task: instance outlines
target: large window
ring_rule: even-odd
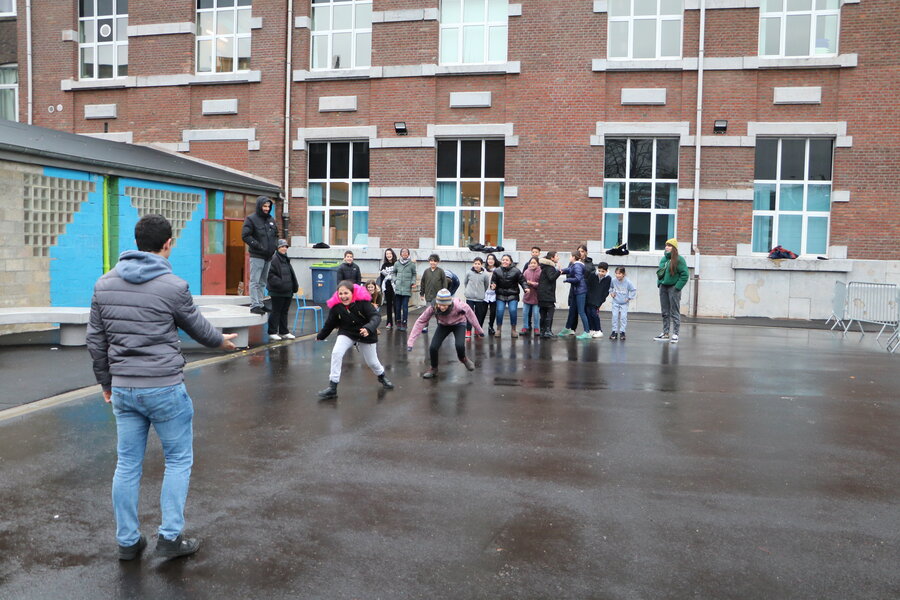
[[[368,240],[369,180],[369,142],[317,142],[309,144],[308,227],[308,244],[323,242],[332,245],[366,245]]]
[[[438,246],[465,247],[471,244],[500,245],[502,241],[504,193],[504,173],[505,151],[504,140],[448,140],[437,142],[436,238]]]
[[[440,29],[440,63],[444,65],[497,63],[507,62],[508,0],[443,0],[441,4]]]
[[[13,64],[11,65],[0,65],[0,120],[5,120],[18,121],[18,80],[17,65]]]
[[[754,188],[752,248],[754,252],[768,252],[776,244],[800,254],[824,254],[827,250],[829,235],[832,180],[833,139],[793,139],[759,138],[756,145]]]
[[[127,35],[128,17],[128,0],[79,0],[79,35],[80,79],[107,79],[128,76],[128,39]]]
[[[313,0],[312,13],[311,55],[312,69],[341,69],[369,67],[371,63],[372,9],[372,0]]]
[[[608,37],[608,59],[651,59],[680,58],[682,53],[682,33],[683,11],[682,0],[609,0],[608,15],[609,32]]]
[[[763,0],[760,12],[759,54],[763,56],[784,57],[826,55],[837,55],[840,0]]]
[[[16,16],[16,0],[0,0],[0,17]]]
[[[603,242],[608,248],[626,242],[630,251],[663,250],[667,239],[675,237],[678,190],[678,166],[679,138],[623,139],[606,138],[605,143],[604,199]]]
[[[196,31],[196,69],[198,73],[226,73],[250,70],[251,42],[251,0],[197,0]]]

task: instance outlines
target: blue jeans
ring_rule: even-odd
[[[496,322],[498,327],[502,327],[504,313],[508,307],[510,315],[511,328],[515,329],[517,322],[517,312],[518,300],[503,301],[498,299],[496,302],[497,310]]]
[[[586,310],[586,294],[570,294],[569,301],[569,314],[566,326],[569,329],[575,330],[577,326],[577,320],[580,318],[585,332],[591,332],[590,324]]]
[[[410,296],[398,294],[395,293],[394,299],[395,319],[395,325],[399,326],[407,322],[408,317]]]
[[[537,304],[533,304],[523,303],[523,315],[524,327],[527,329],[538,329],[540,320],[539,307]]]
[[[267,283],[267,279],[271,261],[260,258],[250,257],[249,261],[250,265],[250,276],[249,281],[251,308],[264,306],[263,298],[265,297],[265,290]]]
[[[193,461],[192,438],[192,419],[194,412],[191,400],[183,383],[172,386],[153,388],[112,387],[112,406],[116,421],[118,438],[117,449],[118,459],[112,486],[112,497],[117,526],[116,538],[119,545],[128,546],[135,544],[140,536],[138,513],[142,467],[150,425],[152,424],[161,442],[165,458],[165,470],[160,497],[161,521],[158,533],[172,541],[182,532],[184,525],[184,511]]]

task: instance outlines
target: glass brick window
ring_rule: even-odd
[[[311,53],[311,69],[340,69],[371,67],[372,7],[372,0],[312,0]]]
[[[16,16],[16,0],[0,0],[0,17],[5,17]]]
[[[665,240],[675,237],[678,190],[679,138],[640,138],[616,139],[606,138],[605,145],[603,242],[607,248],[626,242],[630,251],[664,251]]]
[[[508,9],[508,0],[443,0],[441,4],[440,25],[440,64],[445,65],[503,63],[507,61]]]
[[[763,56],[782,57],[829,55],[836,55],[838,50],[838,39],[840,8],[840,0],[763,0],[760,12],[759,54]]]
[[[250,70],[251,44],[251,0],[197,0],[196,29],[196,73],[226,73]]]
[[[612,59],[650,59],[681,58],[682,52],[683,0],[609,0],[608,15],[608,57]]]
[[[79,47],[80,79],[108,79],[128,76],[128,39],[127,35],[128,17],[128,0],[79,0]]]
[[[309,144],[308,197],[308,209],[307,238],[310,245],[321,242],[334,246],[363,245],[368,244],[369,193],[369,142],[349,142],[317,142]]]
[[[445,140],[437,142],[436,231],[436,245],[444,247],[464,247],[476,243],[494,246],[502,244],[503,228],[505,141],[501,140]]]
[[[832,181],[833,139],[759,138],[756,144],[753,214],[752,251],[769,253],[772,247],[779,245],[798,254],[826,254],[829,234]]]
[[[18,72],[16,63],[15,64],[0,65],[0,120],[5,120],[18,121]]]

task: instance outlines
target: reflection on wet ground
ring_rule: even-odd
[[[408,355],[401,334],[383,334],[378,353],[398,388],[382,391],[357,352],[348,353],[337,401],[320,403],[314,393],[326,383],[332,342],[300,341],[187,372],[186,382],[195,404],[195,466],[187,512],[188,531],[203,537],[204,546],[194,558],[164,563],[150,555],[125,566],[114,560],[114,529],[108,492],[115,462],[115,425],[107,406],[97,396],[0,422],[0,598],[561,598],[898,598],[900,455],[900,374],[896,360],[869,341],[861,344],[820,331],[716,325],[686,325],[678,345],[654,343],[655,323],[631,324],[628,341],[511,338],[467,342],[478,368],[471,373],[458,363],[449,341],[441,351],[439,377],[429,382],[418,377],[426,367],[426,338]],[[146,535],[155,531],[162,464],[155,438],[148,451],[140,511]]]

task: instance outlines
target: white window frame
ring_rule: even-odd
[[[314,71],[360,68],[367,68],[371,66],[372,31],[372,0],[313,0],[310,29],[310,69]],[[350,64],[335,66],[334,39],[335,35],[349,35],[351,44],[349,52]],[[334,11],[346,8],[350,10],[350,28],[333,29]],[[318,55],[316,47],[320,43],[324,45],[328,63],[323,66],[316,64]],[[368,39],[368,53],[364,56],[358,56],[360,45]],[[327,15],[327,27],[319,24],[326,20],[320,15]],[[359,19],[364,23],[356,23]]]
[[[16,63],[5,64],[0,65],[0,70],[8,69],[16,71],[16,82],[11,84],[6,84],[0,83],[0,91],[8,90],[12,90],[13,99],[14,105],[13,103],[14,111],[12,121],[18,121],[18,104],[19,100],[18,95],[18,67]]]
[[[801,138],[792,138],[758,137],[757,141],[764,139],[774,139],[778,140],[775,173],[776,179],[754,179],[754,196],[751,244],[754,254],[768,254],[771,248],[777,245],[782,245],[799,255],[826,254],[829,242],[831,230],[831,207],[833,200],[834,152],[835,145],[833,138],[824,138],[819,135]],[[803,139],[805,142],[804,179],[781,179],[782,159],[782,150],[784,141]],[[831,180],[809,179],[810,155],[810,141],[832,139]],[[800,248],[795,248],[780,239],[780,216],[799,215],[802,219]],[[807,251],[809,232],[809,222],[811,218],[827,218],[825,247],[811,253]],[[786,210],[781,208],[783,186],[803,185],[802,210]],[[829,210],[809,210],[809,189],[810,185],[829,186]],[[775,209],[756,209],[756,194],[761,193],[760,186],[771,186],[775,185]],[[757,217],[771,217],[771,240],[761,247],[758,238],[761,232],[757,228]]]
[[[251,41],[251,22],[252,0],[232,0],[229,6],[218,6],[220,0],[211,0],[212,6],[201,8],[201,0],[195,0],[195,8],[195,70],[198,75],[212,75],[218,73],[236,73],[249,72],[252,58]],[[232,64],[230,70],[217,70],[219,54],[219,43],[231,41],[231,56]],[[232,32],[218,34],[219,18],[229,12],[232,25]],[[246,46],[248,64],[245,69],[239,67],[241,57],[240,48],[243,42]],[[203,66],[201,58],[201,47],[204,43],[210,46],[209,52],[208,63]],[[246,31],[238,32],[239,20],[242,16],[245,20]],[[211,30],[203,31],[204,21],[211,19]],[[222,57],[227,58],[223,52]],[[204,4],[209,3],[205,0]]]
[[[785,58],[831,56],[837,56],[839,51],[840,31],[840,0],[810,0],[809,9],[787,10],[795,6],[793,2],[802,2],[806,0],[763,0],[760,9],[759,36],[758,56],[770,58]],[[802,54],[786,54],[788,32],[788,19],[810,16],[808,53]],[[834,51],[817,52],[816,43],[817,24],[820,18],[835,17],[835,47]],[[768,20],[779,20],[779,52],[772,54],[767,54],[765,49],[767,25]],[[826,6],[830,4],[834,8],[816,8],[821,5]]]
[[[446,66],[473,64],[505,64],[508,59],[508,26],[509,6],[507,0],[441,0],[439,59],[439,65]],[[483,33],[480,39],[482,47],[481,51],[483,60],[466,60],[466,28],[483,27]],[[490,58],[492,31],[502,34],[502,57]],[[483,3],[483,11],[479,20],[465,21],[468,6],[472,12],[479,2]],[[491,6],[502,7],[502,17],[491,13]],[[445,51],[445,44],[452,45],[455,36],[455,47],[453,52]],[[455,7],[458,12],[458,21],[452,16],[451,7]]]
[[[486,165],[485,141],[496,141],[496,138],[465,139],[467,138],[440,139],[438,142],[456,142],[456,177],[436,177],[435,200],[435,248],[455,249],[468,247],[456,244],[460,238],[462,212],[479,212],[479,237],[471,243],[485,243],[485,237],[486,215],[496,213],[500,215],[498,238],[495,245],[501,245],[504,236],[505,184],[505,164],[504,168],[504,177],[484,177]],[[462,160],[462,143],[468,141],[481,141],[481,160],[480,171],[483,176],[473,178],[461,176]],[[439,218],[441,214],[454,214],[453,244],[440,244],[439,225]],[[462,186],[466,183],[480,183],[479,194],[480,206],[462,206]],[[456,183],[454,197],[456,201],[455,206],[438,206],[438,196],[442,183]],[[486,183],[499,183],[499,206],[485,206],[485,187]]]
[[[629,244],[628,251],[654,253],[664,250],[664,246],[655,248],[657,215],[671,215],[672,235],[677,231],[678,189],[680,170],[680,146],[678,137],[662,136],[610,136],[605,139],[605,147],[607,152],[612,140],[626,140],[625,167],[625,178],[605,177],[606,158],[604,155],[604,181],[603,204],[602,235],[604,246],[609,247],[629,242],[630,220],[633,214],[650,214],[649,244],[646,250],[634,247],[633,242]],[[633,178],[630,172],[631,154],[634,141],[653,140],[653,145],[650,178]],[[676,174],[674,178],[657,177],[658,144],[659,140],[674,141],[677,155]],[[633,184],[646,184],[651,187],[650,208],[630,207],[630,201]],[[674,205],[667,208],[656,208],[657,184],[666,184],[674,186]],[[615,215],[621,215],[621,239],[607,239],[607,218]],[[618,194],[612,194],[613,186],[624,185],[624,206],[609,206],[614,197],[618,203]],[[672,237],[667,232],[666,238]]]
[[[17,8],[17,4],[16,0],[6,0],[11,3],[11,10],[7,11],[0,11],[0,17],[15,17],[17,13],[16,14]]]
[[[368,213],[370,208],[371,200],[367,192],[367,202],[365,206],[353,206],[353,195],[354,185],[366,184],[368,190],[370,179],[353,178],[353,166],[354,157],[353,144],[368,144],[368,140],[336,140],[334,141],[310,141],[306,149],[315,144],[326,144],[326,178],[308,178],[307,201],[307,241],[310,246],[318,242],[312,241],[311,230],[312,213],[319,212],[323,213],[323,235],[320,241],[332,245],[363,247],[368,244],[369,230],[366,231],[366,240],[356,244],[358,232],[354,231],[354,214],[362,212]],[[350,144],[349,152],[348,173],[348,178],[331,178],[331,163],[332,155],[331,148],[333,144]],[[330,236],[331,216],[332,211],[347,211],[347,244],[337,244]],[[347,183],[348,200],[346,205],[333,205],[331,189],[334,183]],[[323,204],[319,206],[312,206],[309,201],[312,197],[312,187],[317,184],[323,184]],[[371,164],[371,147],[369,153],[369,160]],[[312,154],[307,152],[308,158]]]
[[[609,0],[608,22],[607,53],[609,59],[618,60],[649,60],[678,59],[682,58],[684,38],[684,3],[679,0]],[[655,47],[654,56],[646,57],[635,57],[635,36],[634,32],[636,22],[655,21]],[[677,54],[662,54],[662,40],[663,22],[679,22],[679,37],[678,50]],[[627,55],[614,55],[612,46],[613,38],[613,29],[623,23],[627,24]],[[647,15],[635,15],[635,2],[656,2],[655,13]],[[663,6],[674,1],[679,1],[681,11],[676,14],[661,14]],[[628,14],[622,14],[627,4]]]
[[[98,0],[91,0],[93,7],[93,16],[81,16],[81,2],[78,3],[79,19],[79,34],[78,70],[80,80],[101,80],[122,78],[127,77],[128,38],[127,34],[128,20],[128,13],[117,13],[119,0],[112,0],[113,8],[112,15],[97,16],[97,8]],[[99,71],[100,67],[99,55],[100,49],[112,47],[113,57],[112,61],[113,73],[112,77],[100,77]],[[113,24],[110,33],[112,40],[107,42],[98,42],[101,26],[100,21],[111,20]],[[119,50],[124,48],[126,61],[125,66],[126,70],[125,74],[119,74],[120,63],[119,58]],[[89,51],[92,55],[90,63],[92,67],[90,75],[85,75],[85,56]],[[90,34],[91,29],[93,41],[85,41],[86,34]]]

